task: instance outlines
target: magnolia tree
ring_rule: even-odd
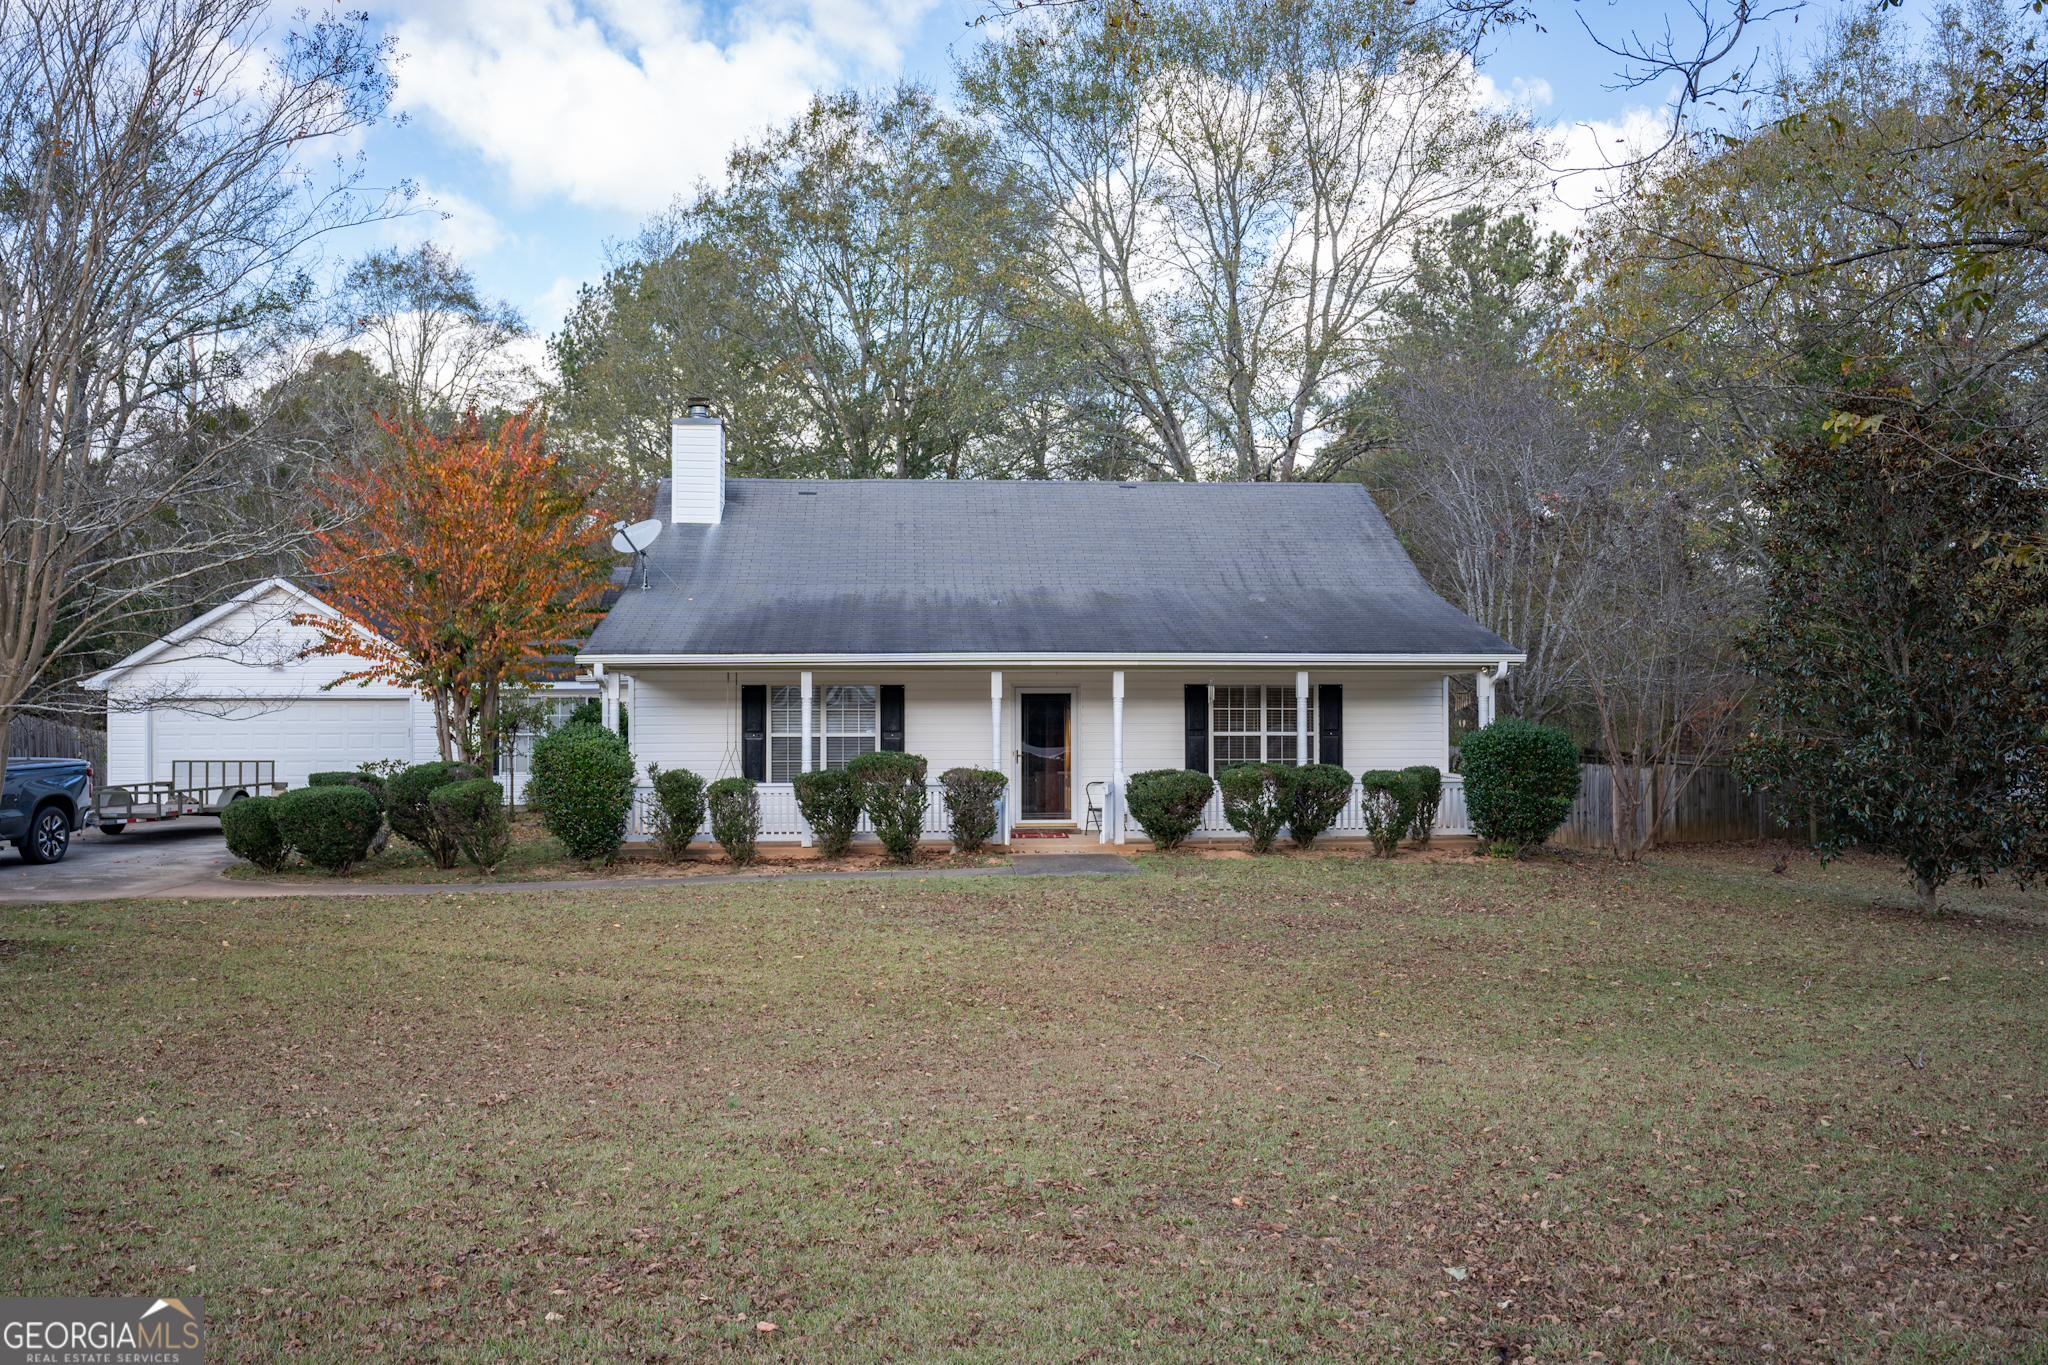
[[[336,524],[320,532],[309,565],[334,613],[307,613],[295,618],[323,634],[315,653],[363,660],[336,683],[381,681],[418,689],[433,700],[442,759],[487,763],[499,730],[499,705],[506,688],[538,684],[565,648],[600,618],[594,602],[608,581],[610,559],[602,545],[610,530],[591,510],[594,479],[571,471],[546,448],[537,424],[518,415],[488,435],[472,417],[444,438],[413,424],[387,423],[397,448],[390,458],[360,470],[330,473],[325,503]]]
[[[2048,868],[2048,696],[2037,683],[2048,664],[2048,576],[1987,557],[1987,544],[2001,535],[2030,534],[2048,518],[2039,448],[1993,420],[1975,422],[1916,410],[1909,392],[1874,393],[1801,439],[1781,443],[1760,493],[1769,510],[1769,577],[1762,614],[1746,641],[1747,661],[1763,681],[1761,725],[1738,754],[1748,778],[1811,810],[1824,855],[1854,843],[1896,856],[1912,879],[1922,911],[1934,913],[1940,888],[1952,878],[2008,874],[2023,882]]]

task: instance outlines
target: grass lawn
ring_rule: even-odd
[[[1740,850],[1659,858],[1634,871],[1600,863],[1143,857],[1144,877],[672,885],[565,892],[8,907],[0,934],[0,1282],[9,1292],[203,1295],[215,1360],[680,1361],[742,1356],[803,1361],[1678,1361],[2048,1360],[2042,1272],[2046,901],[2007,892],[1953,892],[1954,918],[1913,919],[1897,874],[1871,865],[1791,866]]]

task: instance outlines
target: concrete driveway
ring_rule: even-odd
[[[0,850],[0,903],[71,901],[163,895],[195,886],[219,885],[218,872],[236,860],[226,850],[218,818],[188,816],[172,822],[130,825],[124,834],[109,836],[92,827],[73,834],[69,852],[60,863],[38,866],[25,865],[12,845]]]

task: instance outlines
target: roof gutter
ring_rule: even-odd
[[[1458,671],[1497,668],[1526,661],[1525,652],[1485,654],[1395,653],[1369,654],[1151,653],[1107,652],[1067,653],[966,653],[714,655],[583,653],[575,656],[578,663],[599,667],[695,667],[718,668],[875,666],[890,667],[1055,667],[1073,665],[1132,667],[1281,666],[1294,667],[1430,667]]]

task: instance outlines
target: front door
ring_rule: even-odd
[[[1072,819],[1071,780],[1071,696],[1066,693],[1020,693],[1022,730],[1021,775],[1021,818],[1026,821],[1059,821]]]

